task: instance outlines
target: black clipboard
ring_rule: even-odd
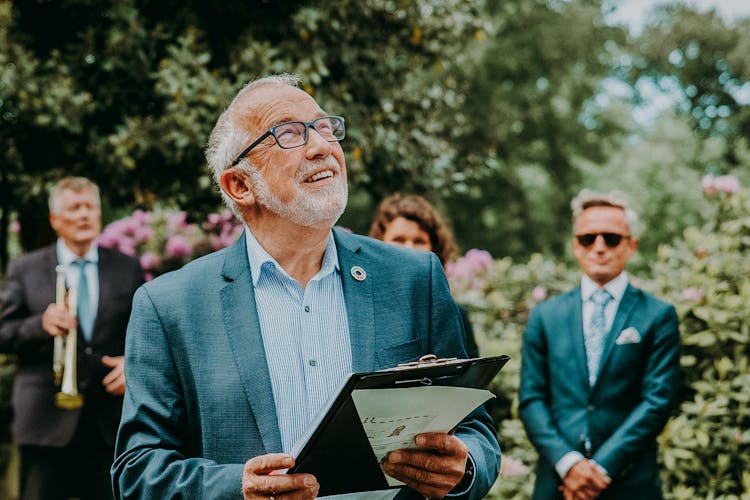
[[[320,485],[319,496],[388,489],[388,484],[372,449],[356,409],[352,396],[353,390],[370,389],[404,388],[436,385],[485,389],[510,358],[506,355],[468,359],[439,359],[433,355],[427,355],[414,362],[406,363],[381,371],[351,374],[340,388],[336,396],[328,406],[322,419],[316,419],[317,425],[304,439],[304,443],[295,454],[295,466],[289,469],[289,473],[305,472],[315,475]]]

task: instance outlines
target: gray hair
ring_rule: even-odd
[[[236,104],[245,96],[258,88],[270,85],[284,85],[299,88],[300,80],[295,74],[277,74],[263,77],[248,83],[239,91],[218,119],[210,135],[205,152],[208,165],[225,204],[241,219],[241,214],[237,205],[220,187],[220,176],[231,164],[240,153],[248,144],[250,140],[249,134],[238,122],[239,111]],[[242,161],[235,168],[249,173],[251,169],[256,168],[247,161]]]
[[[623,191],[615,190],[607,192],[597,192],[587,189],[583,189],[579,193],[571,202],[571,206],[574,224],[583,211],[589,208],[598,206],[613,207],[619,208],[623,210],[625,215],[625,221],[632,235],[637,237],[640,232],[640,228],[638,215],[631,206],[628,196]]]
[[[61,179],[55,184],[54,184],[50,190],[48,201],[49,213],[57,213],[61,210],[62,198],[63,191],[83,192],[85,191],[93,193],[99,206],[101,206],[100,191],[98,186],[89,179],[82,177],[69,176]]]

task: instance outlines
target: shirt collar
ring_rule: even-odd
[[[56,247],[58,263],[67,266],[80,259],[80,257],[73,252],[64,242],[62,239],[58,238]],[[82,259],[95,264],[98,263],[98,247],[96,243],[92,243],[92,244],[87,252]]]
[[[591,296],[597,289],[602,288],[609,292],[617,304],[619,302],[624,294],[628,284],[628,277],[627,272],[623,271],[622,273],[601,287],[592,280],[588,276],[584,275],[581,281],[581,295],[583,300],[585,301],[589,300]]]
[[[286,272],[278,263],[262,246],[255,237],[249,228],[245,226],[247,253],[250,266],[253,285],[256,286],[264,269],[270,265],[285,276],[289,277]],[[332,232],[330,231],[320,270],[313,279],[319,279],[339,269],[338,257],[335,243]]]

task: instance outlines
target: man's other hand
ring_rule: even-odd
[[[294,465],[294,459],[286,454],[268,454],[255,457],[246,462],[243,470],[242,489],[245,500],[272,499],[285,499],[304,500],[316,498],[319,490],[319,485],[316,478],[310,474],[284,474],[284,471]]]
[[[116,396],[123,396],[125,392],[125,385],[124,356],[117,356],[111,357],[106,355],[102,357],[102,364],[113,369],[102,379],[102,383],[105,387],[105,390],[109,393]]]
[[[564,484],[560,489],[563,493],[565,500],[587,500],[594,499],[610,484],[611,479],[599,469],[595,462],[585,459],[578,462],[571,467],[564,479]]]
[[[77,322],[76,317],[68,312],[66,308],[61,307],[54,303],[51,303],[46,309],[42,315],[42,329],[51,336],[59,336],[67,334],[69,329],[77,328]]]
[[[416,449],[400,449],[389,453],[383,467],[387,474],[404,483],[409,487],[428,498],[441,498],[448,494],[462,479],[464,475],[468,454],[468,449],[462,441],[454,436],[444,433],[423,433],[415,437]]]

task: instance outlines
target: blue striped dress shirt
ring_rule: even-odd
[[[288,275],[260,244],[250,230],[246,228],[247,253],[250,265],[257,309],[270,376],[283,448],[284,452],[289,452],[319,411],[333,394],[343,378],[353,371],[348,322],[337,252],[332,232],[329,237],[320,270],[303,289],[300,283]]]

